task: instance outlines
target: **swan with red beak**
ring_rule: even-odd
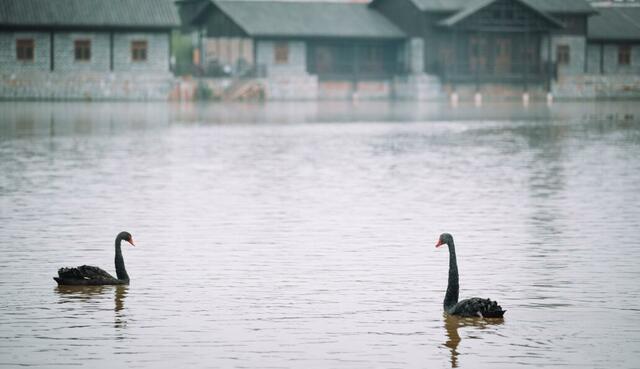
[[[455,246],[453,238],[450,233],[442,233],[435,246],[437,248],[447,244],[449,251],[449,266],[448,283],[443,305],[444,310],[447,314],[467,317],[494,318],[502,318],[506,311],[495,301],[488,299],[475,297],[459,301],[459,277]]]

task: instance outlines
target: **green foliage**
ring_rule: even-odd
[[[193,48],[191,36],[188,34],[183,34],[179,31],[173,31],[171,36],[172,50],[172,56],[175,61],[175,66],[174,71],[176,75],[181,75],[188,74],[191,69],[192,63]]]

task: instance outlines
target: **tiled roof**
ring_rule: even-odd
[[[218,1],[214,0],[213,3],[251,36],[276,37],[280,36],[295,37],[319,37],[384,38],[389,39],[407,37],[404,33],[395,25],[375,10],[362,3],[297,2],[287,1]]]
[[[143,28],[172,28],[180,25],[176,7],[173,3],[166,0],[0,0],[0,26],[7,27],[17,26],[28,27],[101,27],[124,28],[130,27]]]
[[[588,38],[595,40],[640,40],[640,7],[604,7],[597,8],[598,14],[588,19]]]

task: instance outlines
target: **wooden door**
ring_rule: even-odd
[[[507,74],[511,72],[512,56],[512,44],[510,38],[496,38],[495,41],[494,54],[495,66],[495,70],[496,74]]]
[[[317,46],[315,49],[315,56],[314,54],[315,59],[316,73],[321,74],[325,74],[329,73],[334,72],[334,60],[333,55],[330,48],[326,46]]]
[[[471,73],[473,74],[486,72],[487,62],[487,39],[482,36],[471,36],[469,39],[469,68]]]

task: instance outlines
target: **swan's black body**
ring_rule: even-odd
[[[89,266],[85,265],[74,268],[60,268],[58,271],[58,276],[53,279],[60,285],[118,285],[129,284],[129,277],[126,271],[124,261],[121,250],[121,241],[125,240],[133,245],[133,241],[131,235],[127,232],[122,232],[116,237],[115,244],[115,267],[117,277],[114,277],[102,269],[94,266]]]
[[[506,311],[501,308],[496,301],[476,297],[458,301],[459,293],[459,278],[455,248],[453,237],[449,234],[445,233],[440,236],[437,247],[443,244],[447,244],[450,256],[449,263],[449,273],[447,290],[443,304],[444,310],[448,314],[466,317],[480,317],[495,318],[502,317]]]

